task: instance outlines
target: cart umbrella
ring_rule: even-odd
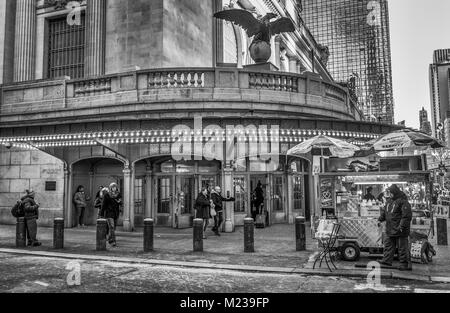
[[[360,150],[360,148],[356,146],[345,141],[323,135],[319,135],[304,142],[296,146],[288,151],[287,154],[289,156],[302,156],[308,154],[313,149],[320,149],[323,156],[324,149],[328,150],[332,156],[342,158],[348,158],[354,156],[355,152]]]
[[[373,145],[373,148],[377,151],[390,151],[400,149],[422,147],[430,147],[434,149],[443,147],[445,146],[443,142],[437,139],[423,133],[415,131],[409,130],[401,130],[386,135],[377,140]]]

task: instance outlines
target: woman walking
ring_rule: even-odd
[[[196,218],[201,219],[203,219],[203,239],[207,239],[206,232],[206,230],[209,224],[209,219],[211,218],[211,214],[210,210],[211,206],[211,201],[208,196],[208,189],[204,187],[201,191],[197,198],[195,203],[196,213]]]

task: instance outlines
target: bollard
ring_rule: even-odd
[[[251,253],[255,252],[254,247],[254,220],[251,218],[246,218],[244,221],[244,252],[247,253]]]
[[[447,219],[439,218],[436,219],[437,233],[437,244],[441,246],[448,246],[448,242],[447,223]]]
[[[295,225],[296,245],[296,251],[305,251],[306,249],[306,224],[305,226],[306,219],[303,217],[298,216],[300,217],[296,217],[295,221]]]
[[[194,252],[203,252],[203,220],[201,219],[194,219],[193,224],[193,246]]]
[[[154,235],[154,220],[152,219],[145,219],[144,222],[144,252],[148,252],[153,251]]]
[[[22,217],[18,218],[17,217],[16,230],[16,246],[17,248],[21,248],[26,247],[26,232],[25,219]]]
[[[106,239],[108,228],[106,219],[98,219],[97,222],[96,244],[96,250],[99,251],[106,251],[106,245],[107,241]]]
[[[64,247],[64,219],[62,218],[57,218],[54,220],[54,224],[53,243],[54,249],[63,249]]]

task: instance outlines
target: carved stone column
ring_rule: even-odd
[[[230,233],[234,232],[235,223],[234,220],[234,202],[225,202],[225,215],[224,217],[225,221],[224,226],[224,230],[226,233]],[[233,189],[233,180],[232,176],[233,170],[231,167],[227,166],[224,169],[224,194],[227,195],[229,191],[231,195],[234,196],[232,193]]]
[[[34,79],[35,69],[35,54],[36,46],[35,48],[36,26],[36,0],[17,0],[16,15],[16,24],[15,26],[16,32],[14,58],[14,81],[17,82],[32,80]]]
[[[297,58],[294,56],[288,54],[287,56],[289,61],[289,72],[293,73],[297,73]]]
[[[72,166],[65,166],[64,171],[64,202],[65,208],[64,213],[65,223],[65,227],[69,228],[73,227],[73,208],[72,201],[73,175]]]
[[[87,0],[86,17],[86,37],[85,60],[85,76],[89,77],[96,76],[102,76],[105,72],[105,33],[106,11],[106,0]]]
[[[129,232],[133,231],[132,230],[132,225],[130,217],[131,215],[131,211],[132,207],[130,194],[131,192],[131,182],[132,172],[129,165],[126,165],[123,171],[124,178],[123,179],[123,214],[123,225],[124,231]]]
[[[150,166],[146,168],[146,174],[145,195],[145,200],[146,198],[145,205],[145,218],[154,218],[152,202],[152,188],[153,186],[152,181],[152,177],[153,171],[152,173],[152,169]]]

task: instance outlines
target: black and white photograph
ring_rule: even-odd
[[[450,17],[450,1],[443,0],[0,0],[0,295],[34,294],[147,294],[151,302],[163,301],[167,312],[275,312],[282,295],[294,304],[308,301],[301,296],[320,294],[325,303],[326,294],[450,294]],[[318,310],[322,298],[315,299]]]

